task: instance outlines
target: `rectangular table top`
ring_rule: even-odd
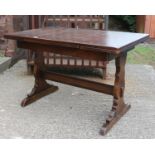
[[[141,42],[143,42],[149,38],[149,34],[139,33],[124,32],[114,31],[109,31],[95,30],[85,29],[65,28],[58,28],[49,27],[45,28],[35,29],[6,34],[4,37],[8,39],[11,39],[19,41],[23,41],[33,43],[37,43],[47,45],[54,45],[67,46],[75,48],[89,49],[94,48],[98,49],[105,50],[105,52],[116,53],[132,48],[136,45]]]

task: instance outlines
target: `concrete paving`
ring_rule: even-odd
[[[0,138],[41,138],[45,139],[54,138],[155,138],[155,71],[151,66],[145,65],[126,65],[126,85],[125,98],[126,102],[132,106],[128,113],[116,124],[106,136],[99,135],[99,131],[112,105],[112,97],[108,95],[103,94],[58,83],[52,82],[60,87],[58,91],[45,97],[30,105],[24,108],[20,107],[20,102],[31,89],[33,85],[34,81],[33,77],[26,74],[26,66],[25,61],[21,61],[0,75]],[[114,69],[114,64],[108,65],[109,79],[105,82],[110,83],[113,81]]]

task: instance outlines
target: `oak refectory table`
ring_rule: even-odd
[[[94,30],[83,29],[61,28],[55,28],[50,27],[46,28],[29,30],[7,34],[4,37],[8,39],[12,39],[17,41],[17,47],[27,49],[33,50],[35,54],[34,63],[34,72],[35,82],[34,87],[31,92],[22,102],[21,104],[23,107],[39,99],[44,96],[54,92],[54,91],[58,90],[58,87],[47,83],[46,80],[50,80],[79,87],[107,94],[113,96],[113,103],[112,108],[104,124],[100,131],[101,135],[105,135],[111,128],[129,109],[130,105],[125,104],[124,99],[125,77],[125,67],[127,55],[127,52],[132,49],[141,42],[143,42],[149,38],[148,34],[125,32],[108,31]],[[46,51],[64,55],[71,56],[83,59],[111,61],[111,60],[115,59],[115,64],[116,68],[114,85],[105,84],[89,80],[79,78],[54,72],[49,71],[46,66],[44,57],[43,53]]]

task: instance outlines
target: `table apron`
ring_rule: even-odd
[[[64,55],[71,56],[84,59],[87,59],[101,61],[109,61],[115,58],[115,55],[108,53],[99,51],[91,50],[85,50],[77,48],[70,47],[66,47],[50,45],[41,44],[25,42],[21,41],[18,41],[17,43],[17,47],[20,48],[29,49],[35,52],[48,52]]]

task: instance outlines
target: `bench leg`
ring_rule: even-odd
[[[116,69],[115,78],[113,94],[113,105],[109,115],[108,116],[108,117],[103,125],[102,129],[100,131],[101,134],[104,135],[108,132],[117,121],[130,109],[130,105],[125,104],[124,101],[124,97],[125,79],[125,65],[126,61],[127,53],[124,53],[119,56],[120,57],[115,58],[115,63]]]
[[[102,77],[105,81],[107,78],[107,66],[104,66],[106,67],[102,69],[103,75]]]
[[[33,66],[29,64],[27,64],[27,72],[30,76],[31,75],[33,74],[34,66]]]
[[[29,50],[27,54],[27,72],[30,76],[31,75],[33,74],[34,66],[28,62],[31,62],[33,60],[34,52],[33,52]]]
[[[28,94],[26,98],[22,101],[21,106],[23,107],[47,95],[58,90],[58,87],[57,86],[49,85],[45,80],[42,73],[44,68],[44,60],[42,52],[39,52],[39,51],[35,53],[34,71],[35,82],[34,87],[31,92],[32,93]]]

